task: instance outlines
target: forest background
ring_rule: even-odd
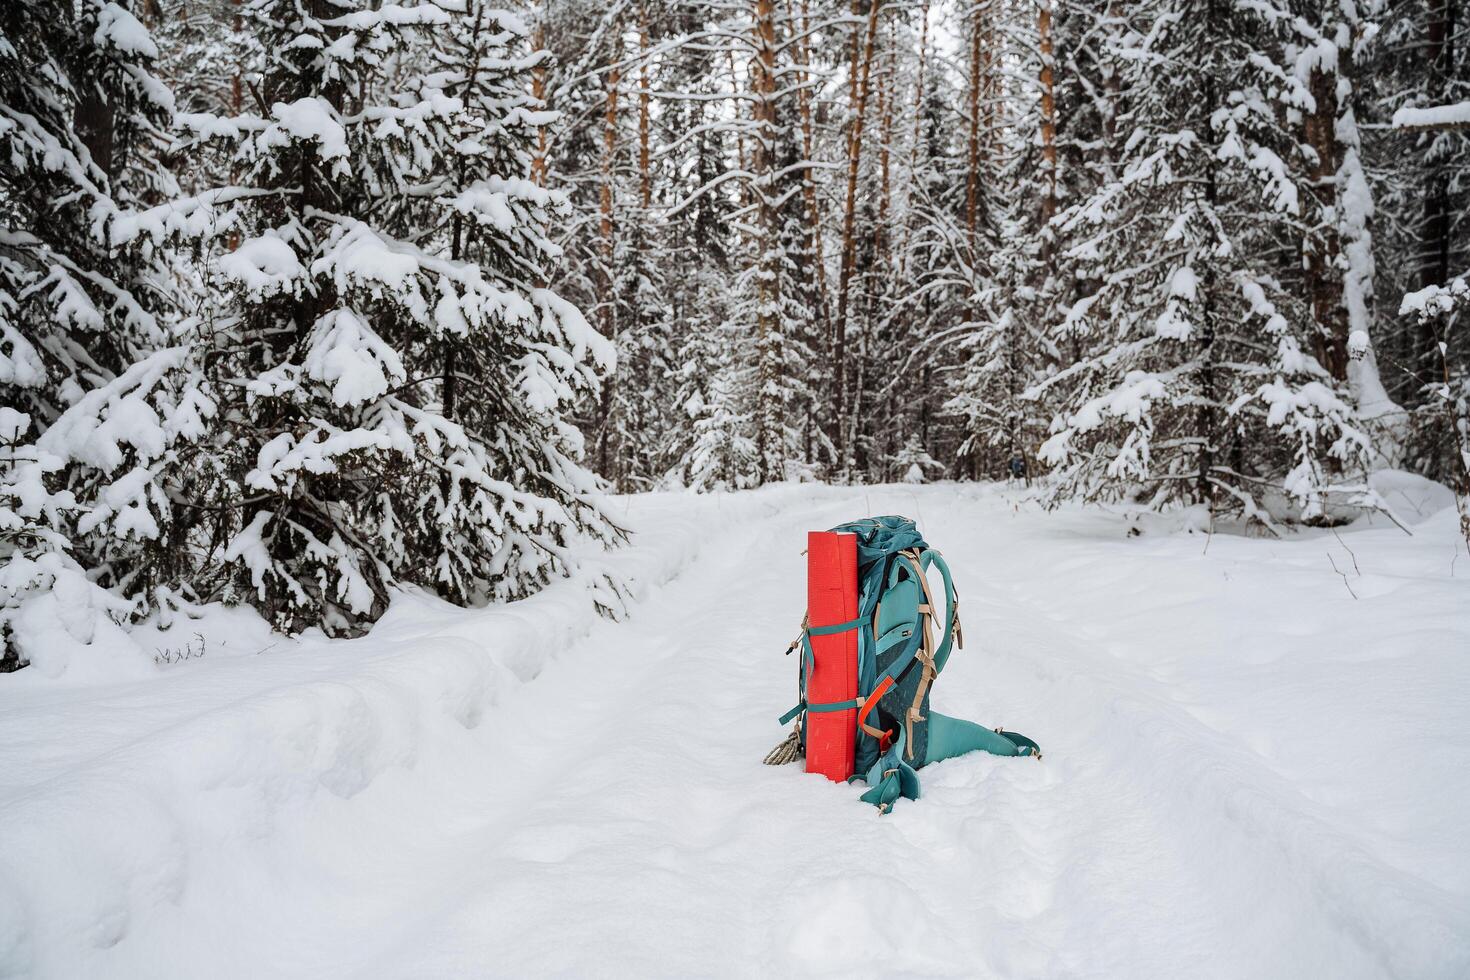
[[[739,489],[787,479],[850,482],[1027,477],[1048,502],[1117,500],[1197,510],[1207,523],[1280,532],[1290,522],[1331,523],[1382,504],[1366,479],[1373,469],[1405,468],[1465,491],[1470,459],[1470,343],[1463,328],[1470,75],[1463,5],[1452,0],[982,0],[972,3],[802,0],[550,2],[503,10],[468,0],[11,0],[0,13],[0,627],[10,665],[28,616],[169,620],[208,601],[251,602],[278,628],[357,632],[383,613],[394,585],[420,584],[457,603],[522,597],[574,569],[574,541],[621,537],[602,494],[660,488]],[[619,583],[595,581],[598,605],[618,609]]]

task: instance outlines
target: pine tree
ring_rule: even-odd
[[[686,314],[687,329],[676,376],[679,408],[687,422],[687,438],[681,442],[675,474],[678,484],[704,490],[746,489],[759,484],[759,449],[752,435],[754,427],[750,414],[759,378],[756,367],[754,337],[734,311],[749,304],[722,295],[722,283],[712,276],[702,283],[699,306]]]
[[[1059,326],[1059,345],[1075,344],[1080,356],[1032,391],[1057,400],[1061,407],[1040,455],[1061,470],[1060,492],[1089,498],[1143,492],[1156,506],[1175,501],[1207,505],[1213,512],[1239,511],[1268,522],[1263,497],[1274,488],[1285,492],[1308,519],[1324,516],[1329,485],[1362,462],[1367,447],[1341,386],[1311,353],[1316,326],[1298,298],[1279,286],[1284,246],[1302,209],[1297,186],[1286,162],[1296,144],[1278,107],[1285,9],[1228,0],[1161,0],[1129,8],[1141,29],[1121,36],[1116,58],[1129,105],[1117,121],[1134,129],[1119,160],[1118,177],[1064,213],[1060,228],[1076,238],[1067,255],[1098,288],[1071,304]]]
[[[1470,59],[1464,58],[1466,10],[1460,0],[1394,0],[1374,7],[1372,28],[1363,30],[1353,51],[1363,65],[1355,88],[1357,108],[1366,123],[1361,136],[1364,175],[1373,195],[1372,253],[1377,301],[1371,326],[1373,342],[1389,397],[1404,408],[1393,433],[1402,446],[1402,465],[1452,484],[1460,470],[1453,429],[1445,425],[1440,392],[1446,365],[1452,377],[1470,370],[1470,342],[1462,331],[1447,329],[1456,315],[1421,317],[1402,313],[1399,298],[1449,284],[1465,270],[1468,254],[1465,215],[1470,207],[1470,132],[1455,127],[1395,125],[1395,121],[1420,111],[1470,100]]]
[[[180,476],[208,482],[217,505],[192,577],[200,595],[251,598],[279,627],[355,630],[379,616],[395,583],[420,583],[458,602],[521,597],[569,570],[568,539],[580,530],[607,537],[613,529],[598,508],[595,480],[576,463],[583,442],[564,415],[611,365],[612,351],[571,305],[544,287],[544,264],[559,251],[546,235],[561,196],[528,180],[535,127],[545,121],[528,94],[527,77],[542,56],[529,50],[524,24],[481,5],[314,6],[307,0],[256,0],[247,8],[264,46],[263,99],[270,115],[191,119],[202,137],[224,140],[241,164],[240,183],[194,197],[174,214],[206,213],[207,220],[171,222],[160,234],[203,228],[214,236],[209,281],[224,301],[195,327],[228,440],[217,440]],[[421,71],[404,70],[414,49],[429,59]]]
[[[173,110],[172,97],[150,72],[158,51],[127,3],[18,1],[0,11],[0,274],[0,663],[39,654],[11,636],[21,621],[60,617],[70,641],[87,644],[102,626],[104,613],[126,618],[135,607],[103,594],[82,570],[100,568],[102,581],[125,574],[139,551],[158,550],[161,520],[169,509],[156,478],[174,441],[192,436],[201,406],[166,389],[163,377],[179,357],[163,318],[172,292],[167,271],[153,252],[121,243],[127,210],[172,187],[155,154],[160,133]],[[71,605],[59,615],[52,596],[66,594]]]
[[[1059,209],[1089,189],[1082,145],[1094,141],[1080,83],[1081,39],[1098,26],[1094,18],[1080,16],[1072,4],[1038,3],[1033,19],[995,25],[993,9],[978,10],[975,28],[989,45],[1003,45],[1003,49],[974,52],[975,69],[1000,75],[1000,64],[1011,62],[1021,70],[1009,73],[1009,84],[980,78],[971,82],[972,89],[998,93],[1003,106],[984,106],[984,133],[971,136],[977,147],[974,166],[984,168],[968,190],[968,235],[949,238],[959,250],[953,260],[969,282],[974,319],[964,345],[970,354],[950,408],[966,417],[967,438],[960,451],[971,463],[972,473],[999,476],[1008,472],[1011,459],[1029,460],[1039,440],[1036,402],[1024,399],[1027,392],[1057,366],[1061,354],[1046,333],[1058,306],[1071,300],[1059,271],[1059,231],[1052,222]]]
[[[1281,98],[1302,121],[1301,160],[1295,165],[1304,175],[1301,193],[1306,230],[1303,246],[1305,285],[1317,331],[1312,351],[1336,382],[1347,381],[1360,417],[1397,419],[1402,411],[1390,400],[1380,380],[1370,335],[1375,272],[1371,223],[1374,207],[1362,160],[1362,147],[1356,115],[1360,52],[1368,27],[1369,4],[1347,1],[1333,5],[1306,4],[1302,15],[1291,22],[1297,37],[1288,37],[1284,55],[1292,81],[1283,87]],[[1379,426],[1381,444],[1398,439],[1387,427]]]

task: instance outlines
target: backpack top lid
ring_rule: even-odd
[[[851,533],[857,535],[858,567],[859,580],[864,581],[879,561],[906,549],[915,548],[921,551],[928,547],[913,520],[896,514],[848,522],[835,527],[830,530],[837,533]]]

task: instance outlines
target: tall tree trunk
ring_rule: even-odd
[[[750,160],[747,150],[745,131],[737,125],[735,129],[736,135],[737,166],[740,171],[749,172]],[[742,90],[734,56],[733,48],[726,48],[727,67],[730,75],[730,92],[738,92]],[[750,189],[747,181],[739,181],[737,191],[739,206],[742,210],[749,205]],[[741,249],[751,247],[748,225],[742,221],[738,232]],[[734,111],[738,121],[740,103],[736,101]]]
[[[1442,162],[1431,159],[1426,169],[1423,218],[1420,225],[1419,282],[1421,288],[1443,284],[1449,281],[1451,270],[1452,242],[1452,217],[1449,198],[1450,176]],[[1449,81],[1453,75],[1457,0],[1430,0],[1426,28],[1425,60],[1428,73],[1426,88],[1431,104],[1440,104],[1445,100]],[[1434,381],[1439,360],[1438,340],[1431,322],[1427,319],[1419,326],[1414,361],[1415,374],[1421,385]]]
[[[726,48],[727,67],[730,76],[731,92],[739,92],[741,87],[732,48]],[[737,136],[736,141],[738,166],[742,170],[747,169],[748,158],[746,151],[746,144],[744,134],[737,127]]]
[[[814,283],[812,322],[806,326],[814,350],[821,362],[830,364],[830,355],[827,300],[828,290],[822,230],[821,203],[813,170],[815,143],[812,107],[810,61],[810,21],[808,0],[800,0],[795,14],[791,8],[792,0],[787,0],[787,21],[795,26],[798,33],[793,46],[795,52],[796,104],[801,145],[802,168],[799,174],[803,199],[803,213],[806,224],[806,246],[813,267],[804,282]],[[807,400],[804,461],[809,464],[813,462],[814,428],[820,424],[819,407],[814,397]]]
[[[862,136],[869,88],[870,70],[881,0],[870,0],[861,46],[857,42],[855,26],[851,75],[854,94],[852,121],[848,139],[848,161],[837,315],[834,327],[834,365],[835,379],[834,420],[836,424],[836,446],[839,463],[845,470],[849,449],[844,435],[847,400],[847,327],[850,287],[856,256],[856,229],[857,187],[862,151]],[[855,1],[853,9],[855,15],[860,9]]]
[[[614,344],[617,340],[616,285],[614,276],[615,244],[614,206],[618,139],[618,101],[621,71],[618,66],[621,56],[620,45],[615,44],[610,56],[612,66],[607,73],[599,209],[599,230],[602,266],[599,277],[599,324],[601,333]],[[602,390],[597,446],[598,471],[617,483],[619,476],[611,471],[614,396],[617,379],[615,375],[606,378]]]
[[[233,68],[231,79],[231,112],[238,117],[242,111],[242,104],[243,84],[242,73],[243,67],[242,62],[237,60]],[[242,19],[240,9],[243,0],[231,0],[233,10],[231,26],[233,33],[238,37],[242,30]]]
[[[913,124],[911,136],[908,173],[904,188],[905,221],[903,238],[899,252],[898,280],[902,282],[905,276],[909,247],[913,225],[911,206],[918,168],[918,163],[923,131],[924,108],[929,20],[929,0],[922,0],[920,12],[921,20],[921,29],[915,80],[913,104]]]
[[[650,77],[650,65],[648,57],[648,12],[646,3],[640,3],[638,32],[640,60],[639,65],[639,114],[638,118],[639,150],[640,204],[645,214],[651,209],[652,191],[650,136],[650,106],[651,100]]]
[[[1199,444],[1195,482],[1195,502],[1207,504],[1213,513],[1215,492],[1213,482],[1216,394],[1214,358],[1215,320],[1214,300],[1216,287],[1215,262],[1206,262],[1203,287],[1203,314],[1198,346],[1198,367],[1195,378],[1199,387],[1199,401],[1196,412],[1196,434]],[[1220,100],[1216,78],[1215,52],[1225,49],[1217,12],[1219,0],[1208,0],[1206,12],[1208,28],[1206,36],[1214,46],[1214,50],[1205,54],[1204,110],[1207,147],[1215,147],[1217,136],[1214,120]],[[1212,153],[1205,153],[1205,196],[1212,213],[1218,202],[1218,162]]]
[[[820,200],[810,165],[814,161],[815,142],[810,85],[810,22],[808,0],[799,0],[799,39],[795,47],[798,64],[796,72],[798,118],[801,134],[804,167],[801,173],[805,211],[808,224],[809,244],[813,257],[817,287],[817,320],[822,324],[826,318],[827,282],[822,240]]]
[[[894,34],[893,23],[891,19],[884,52],[886,67],[880,70],[878,82],[879,149],[879,201],[875,240],[878,266],[883,266],[889,256],[890,235],[887,228],[891,206],[890,158],[894,116],[893,107],[896,78],[896,62],[897,40]]]
[[[1041,202],[1040,219],[1041,246],[1044,265],[1051,266],[1053,244],[1048,225],[1055,213],[1057,200],[1057,158],[1056,135],[1057,127],[1054,78],[1054,49],[1052,33],[1052,13],[1051,0],[1039,0],[1037,19],[1038,44],[1040,57],[1040,138],[1045,180],[1045,192]]]
[[[775,33],[774,0],[755,0],[755,55],[753,77],[756,99],[754,109],[756,128],[754,168],[760,228],[757,282],[757,321],[758,377],[756,442],[759,482],[764,483],[781,478],[783,466],[779,429],[782,423],[775,392],[780,383],[782,338],[780,308],[780,215],[775,203],[778,189],[775,185],[776,102]]]
[[[537,126],[531,162],[530,173],[533,183],[542,187],[546,186],[548,166],[548,135],[547,126]],[[537,110],[545,110],[548,66],[544,58],[532,68],[531,83],[531,94]],[[536,12],[536,22],[531,41],[533,51],[540,52],[545,47],[544,5],[538,5]]]
[[[1314,338],[1317,357],[1335,380],[1347,381],[1349,328],[1344,304],[1342,271],[1339,267],[1341,244],[1335,221],[1325,220],[1306,240],[1305,284],[1314,319]],[[1339,213],[1337,177],[1342,163],[1343,149],[1336,133],[1338,111],[1337,76],[1316,66],[1310,72],[1309,87],[1316,104],[1315,110],[1303,116],[1304,139],[1314,152],[1307,171],[1311,190],[1324,204],[1322,211],[1329,216]]]
[[[967,111],[968,121],[965,226],[972,253],[976,251],[979,220],[979,206],[981,119],[981,98],[985,70],[982,64],[982,43],[983,21],[988,15],[986,4],[976,4],[971,15],[969,45],[969,83],[967,87]]]

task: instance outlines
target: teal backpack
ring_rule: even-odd
[[[860,798],[887,813],[898,798],[919,798],[917,768],[979,749],[1000,756],[1040,756],[1039,746],[1027,737],[939,714],[928,709],[931,683],[942,672],[954,647],[963,645],[956,591],[945,560],[925,543],[912,519],[889,515],[840,525],[831,530],[857,535],[859,616],[848,623],[812,628],[804,620],[801,633],[786,652],[800,651],[798,703],[779,719],[783,725],[797,718],[797,729],[765,759],[768,764],[783,764],[805,754],[805,721],[807,713],[859,709],[855,730],[855,780],[863,779],[870,788]],[[806,700],[807,681],[815,659],[809,637],[858,631],[858,699],[811,705]],[[936,568],[943,582],[948,620],[942,624],[926,572]],[[935,629],[942,631],[936,645]]]

